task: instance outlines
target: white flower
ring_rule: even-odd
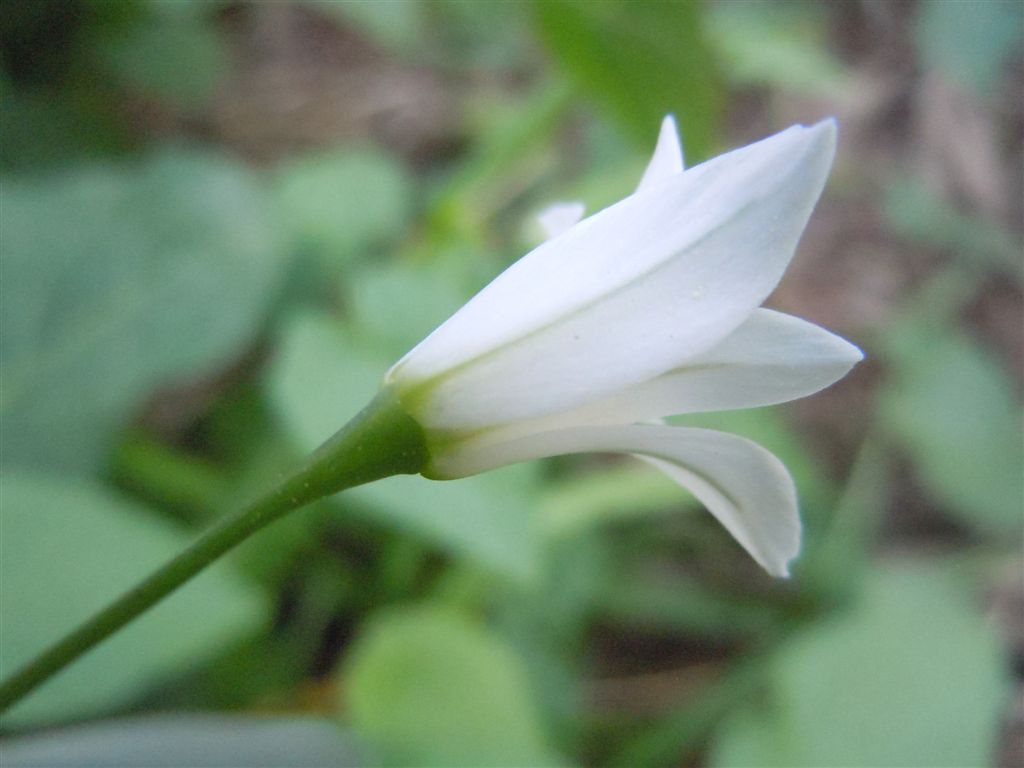
[[[714,431],[647,423],[662,416],[769,405],[812,394],[839,379],[863,356],[857,348],[820,327],[788,315],[758,307],[781,278],[825,182],[834,154],[836,128],[832,121],[793,128],[685,171],[675,123],[665,119],[655,153],[635,194],[582,221],[583,205],[562,203],[540,218],[551,238],[509,268],[403,358],[386,374],[402,405],[424,427],[431,458],[425,475],[440,479],[462,477],[510,463],[566,453],[600,451],[633,453],[657,467],[695,495],[768,572],[784,576],[801,543],[794,481],[777,457],[747,439]]]

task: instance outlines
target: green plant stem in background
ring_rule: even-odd
[[[0,712],[4,711],[35,688],[199,573],[225,553],[255,533],[289,513],[314,501],[342,490],[397,474],[417,474],[428,460],[424,437],[421,427],[399,407],[392,392],[386,388],[362,411],[306,460],[302,466],[253,503],[205,533],[187,549],[60,640],[0,685]]]

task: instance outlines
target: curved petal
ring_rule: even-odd
[[[766,309],[757,309],[743,324],[716,346],[688,360],[680,366],[651,379],[589,402],[580,407],[522,424],[510,425],[519,434],[575,425],[626,424],[672,415],[758,407],[786,402],[813,394],[841,379],[864,355],[859,349],[840,337],[814,324],[786,314]]]
[[[578,427],[537,434],[508,442],[487,444],[485,440],[468,441],[435,464],[432,475],[438,477],[464,476],[502,465],[540,457],[582,452],[627,452],[637,455],[660,469],[698,498],[748,552],[773,576],[788,576],[788,564],[799,552],[801,535],[795,487],[790,475],[779,459],[756,443],[741,437],[711,430],[648,425]]]
[[[557,411],[659,374],[712,347],[742,323],[776,285],[788,263],[828,173],[834,150],[834,124],[827,122],[810,128],[794,127],[767,140],[709,161],[585,220],[557,238],[542,245],[503,273],[389,371],[388,376],[427,427],[456,428],[487,426]]]
[[[582,219],[585,212],[585,204],[576,200],[571,202],[559,202],[551,204],[537,215],[537,220],[544,232],[547,239],[555,238],[577,224]]]
[[[637,191],[646,189],[666,179],[679,174],[684,170],[683,152],[675,119],[672,115],[667,115],[662,122],[656,147],[653,155],[638,186]]]

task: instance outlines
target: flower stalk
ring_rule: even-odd
[[[399,407],[391,389],[385,387],[370,404],[307,459],[301,466],[248,506],[203,534],[188,548],[46,650],[0,685],[0,714],[48,679],[198,574],[224,554],[256,533],[290,513],[312,502],[346,489],[397,474],[417,474],[428,460],[422,428]]]

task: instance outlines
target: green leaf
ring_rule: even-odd
[[[0,169],[7,172],[59,167],[86,155],[91,158],[123,152],[130,143],[128,132],[111,111],[104,94],[86,84],[75,82],[61,88],[21,88],[5,84],[2,98],[3,118],[0,122]],[[3,179],[4,195],[8,194],[8,179]]]
[[[847,75],[840,61],[833,56],[827,47],[825,6],[739,2],[728,2],[708,5],[708,30],[710,39],[722,55],[723,67],[734,81],[740,84],[765,84],[832,98],[839,90],[847,87]]]
[[[901,353],[893,359],[893,375],[881,394],[882,423],[909,453],[920,481],[936,500],[970,524],[995,534],[1021,530],[1024,499],[1024,434],[1022,416],[1009,375],[988,352],[971,339],[950,328],[933,325],[919,325],[912,328],[906,323],[891,328],[891,338],[898,340]]]
[[[914,38],[925,65],[943,73],[963,86],[974,89],[986,95],[993,95],[1002,65],[1013,51],[1020,48],[1022,38],[1021,31],[1024,24],[1024,7],[1016,0],[931,0],[918,6],[918,13],[914,27]]]
[[[438,264],[421,264],[391,263],[385,266],[376,266],[361,271],[350,277],[348,296],[353,319],[360,329],[374,338],[377,347],[397,358],[409,350],[443,322],[464,303],[467,297],[454,283],[451,271]]]
[[[543,766],[557,762],[545,742],[522,662],[508,645],[479,625],[444,609],[420,607],[393,610],[377,617],[357,641],[347,661],[343,680],[350,716],[358,732],[379,747],[391,765],[444,766]]]
[[[622,463],[596,472],[588,472],[562,481],[548,490],[542,497],[539,512],[540,522],[547,536],[558,537],[578,534],[596,525],[642,515],[670,511],[677,514],[680,507],[688,503],[692,507],[696,503],[683,489],[664,474],[640,463]]]
[[[836,504],[827,527],[818,538],[810,541],[803,556],[797,562],[796,574],[808,596],[814,594],[831,604],[844,601],[859,585],[866,569],[870,568],[870,554],[885,508],[890,486],[889,477],[890,454],[885,441],[879,439],[876,429],[869,431],[862,443],[842,494]]]
[[[396,55],[408,56],[410,51],[417,51],[423,47],[425,20],[429,6],[416,2],[380,2],[376,0],[349,0],[340,3],[335,0],[306,0],[310,7],[345,24],[357,27],[361,33]]]
[[[8,473],[2,477],[3,497],[0,545],[0,671],[5,677],[184,548],[192,538],[154,515],[98,486],[83,482],[73,483],[42,475]],[[7,726],[96,714],[123,704],[186,665],[200,662],[255,626],[263,612],[259,599],[222,565],[213,567],[41,687],[6,715]]]
[[[305,155],[281,169],[277,181],[277,195],[287,222],[300,242],[325,255],[332,264],[344,263],[383,243],[397,241],[404,234],[412,209],[413,183],[409,174],[394,156],[375,150],[339,151]]]
[[[344,732],[328,722],[311,718],[289,717],[247,717],[224,715],[158,715],[132,719],[115,720],[10,740],[0,745],[5,768],[27,768],[44,765],[53,768],[176,768],[180,766],[202,766],[206,768],[311,768],[315,766],[331,766],[335,768],[355,768],[369,764]]]
[[[477,251],[463,269],[477,268],[493,277],[494,263],[488,264],[480,252],[493,251],[494,223],[500,212],[507,210],[516,191],[533,185],[553,165],[552,136],[563,122],[573,97],[573,89],[563,79],[544,83],[515,100],[491,100],[481,109],[471,129],[476,141],[467,156],[451,176],[443,180],[433,198],[428,217],[428,238],[436,244],[441,243],[446,254],[469,249]]]
[[[169,151],[135,166],[99,166],[82,168],[38,180],[6,179],[0,216],[0,243],[4,256],[4,278],[0,287],[0,410],[5,425],[1,436],[4,465],[31,465],[77,472],[91,471],[102,465],[113,435],[154,388],[208,370],[252,341],[283,265],[265,202],[246,171],[218,156]]]
[[[653,147],[660,122],[666,113],[675,113],[689,159],[706,157],[713,147],[721,100],[715,76],[716,67],[701,30],[699,4],[676,2],[599,3],[568,0],[545,0],[536,6],[537,30],[551,52],[581,88],[604,109],[632,138],[646,148]]]
[[[483,475],[442,483],[409,476],[391,478],[351,491],[351,499],[365,508],[366,516],[425,538],[459,556],[468,557],[508,578],[523,582],[536,577],[540,557],[539,545],[533,524],[533,490],[538,480],[531,466],[519,465],[489,472]]]
[[[779,620],[778,610],[762,597],[742,597],[710,589],[694,578],[679,574],[639,573],[616,579],[599,595],[599,608],[606,618],[633,631],[645,629],[662,633],[672,631],[687,635],[724,639],[740,637],[763,638],[774,629]]]
[[[198,105],[211,96],[228,63],[228,51],[213,22],[199,13],[210,9],[210,3],[204,8],[197,3],[169,2],[150,2],[140,7],[142,14],[127,25],[111,25],[94,45],[96,53],[107,70],[118,80],[148,95],[172,100],[186,106]]]
[[[890,185],[884,196],[884,209],[889,222],[898,233],[936,248],[949,251],[966,269],[983,274],[991,270],[999,270],[1018,277],[1022,276],[1020,256],[1021,248],[1012,235],[996,223],[963,213],[932,192],[921,182],[905,180]]]
[[[539,555],[532,510],[533,468],[518,466],[443,484],[418,477],[395,477],[348,491],[339,498],[339,503],[356,505],[365,516],[423,537],[455,554],[472,557],[480,563],[515,579],[526,579],[536,571]],[[287,326],[282,336],[281,349],[269,379],[271,399],[292,439],[301,450],[310,452],[368,403],[377,390],[389,362],[358,343],[327,317],[302,316]]]
[[[442,50],[434,53],[436,57],[450,66],[462,67],[475,72],[492,72],[499,77],[517,71],[535,55],[535,44],[531,34],[529,4],[514,0],[490,0],[486,3],[468,2],[461,0],[435,0],[427,5],[430,10],[430,30],[437,38],[436,46],[443,46]]]
[[[787,768],[847,766],[953,767],[988,764],[1009,688],[997,639],[972,605],[970,592],[957,578],[957,574],[931,562],[889,564],[869,574],[861,603],[850,614],[816,626],[790,644],[774,664],[770,699],[749,707],[726,724],[711,751],[711,766],[783,766]]]

